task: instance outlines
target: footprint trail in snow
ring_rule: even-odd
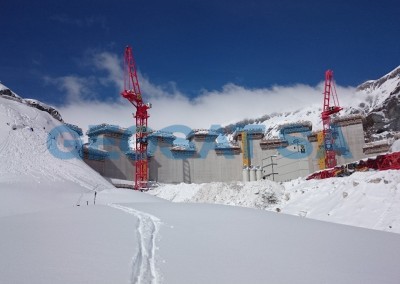
[[[161,222],[157,217],[128,207],[116,204],[107,204],[111,207],[135,216],[138,220],[136,230],[138,242],[138,250],[132,260],[132,266],[131,283],[150,283],[155,284],[160,283],[160,276],[156,269],[156,244],[155,244]]]

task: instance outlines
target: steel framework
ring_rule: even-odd
[[[147,110],[152,107],[149,103],[145,104],[143,101],[138,80],[136,66],[131,46],[127,46],[125,49],[124,60],[124,91],[120,94],[129,101],[136,109],[134,116],[136,123],[135,143],[136,145],[135,152],[136,150],[135,163],[135,190],[141,190],[148,187],[148,170],[147,147],[147,129],[149,115]]]
[[[400,170],[400,152],[393,152],[380,155],[366,160],[362,160],[345,165],[327,169],[313,173],[306,178],[307,180],[314,179],[322,179],[334,177],[340,177],[349,175],[355,172],[362,171],[366,171],[367,169],[380,171],[387,170]]]
[[[327,70],[325,74],[324,99],[323,106],[323,110],[321,114],[323,125],[323,133],[325,152],[325,168],[331,168],[335,167],[337,163],[336,158],[334,147],[334,138],[332,134],[331,120],[330,116],[337,113],[343,109],[339,105],[338,97],[337,97],[335,84],[333,78],[333,70]],[[333,101],[333,106],[329,105]]]

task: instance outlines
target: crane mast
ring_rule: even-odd
[[[143,101],[138,80],[136,66],[131,47],[127,46],[125,49],[124,60],[124,89],[121,95],[129,101],[136,109],[134,116],[136,122],[135,145],[136,143],[135,168],[135,190],[140,190],[148,187],[148,170],[147,147],[147,128],[149,115],[147,110],[152,107],[149,103],[145,104]]]
[[[332,131],[331,122],[331,115],[335,114],[341,111],[342,109],[339,105],[338,97],[337,97],[335,84],[333,78],[333,70],[327,70],[325,74],[324,99],[323,106],[323,110],[321,114],[323,125],[323,135],[325,151],[325,168],[331,168],[335,167],[337,163],[335,150],[333,149],[334,145],[334,139]],[[333,102],[333,106],[331,106],[331,102]]]

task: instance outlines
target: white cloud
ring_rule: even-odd
[[[67,97],[68,103],[78,103],[85,99],[90,99],[94,95],[91,89],[94,83],[93,77],[89,78],[84,78],[73,75],[65,76],[54,78],[48,76],[44,76],[45,83],[57,86],[59,90],[66,93]]]
[[[108,76],[100,78],[100,83],[107,85],[111,83],[115,86],[117,90],[122,90],[124,86],[123,75],[123,71],[121,67],[122,62],[117,55],[107,52],[102,52],[96,54],[91,58],[90,63],[100,70],[106,71],[107,75]]]
[[[68,15],[64,14],[58,14],[51,16],[50,19],[56,22],[58,22],[62,24],[74,26],[81,28],[86,27],[88,28],[93,27],[99,28],[100,27],[105,30],[108,30],[107,22],[105,17],[103,16],[96,15],[92,15],[81,18],[72,17]]]
[[[153,107],[150,111],[149,126],[155,129],[161,129],[175,124],[187,126],[191,128],[208,128],[212,125],[225,125],[246,118],[256,118],[275,112],[281,112],[292,111],[314,105],[321,108],[323,99],[323,83],[313,86],[298,84],[290,86],[274,86],[270,88],[248,89],[228,82],[221,90],[202,91],[195,99],[191,100],[179,91],[173,83],[167,86],[158,86],[150,82],[148,78],[139,74],[139,80],[145,101],[152,103]],[[105,72],[107,76],[96,79],[98,84],[114,84],[116,99],[112,102],[104,102],[86,98],[92,83],[90,79],[70,76],[58,78],[59,88],[67,93],[69,100],[67,104],[59,108],[64,120],[70,123],[77,124],[86,130],[88,125],[104,123],[115,124],[127,127],[134,125],[134,120],[132,115],[135,111],[134,107],[127,101],[122,99],[119,94],[123,87],[123,72],[120,61],[115,54],[105,52],[94,55],[92,62],[94,67]],[[343,106],[354,105],[354,88],[336,86]],[[88,87],[84,84],[89,81]]]

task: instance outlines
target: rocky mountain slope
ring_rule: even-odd
[[[60,113],[59,113],[57,109],[44,103],[34,99],[24,99],[21,97],[4,85],[0,83],[0,97],[6,99],[15,101],[46,112],[53,116],[53,118],[57,119],[58,121],[63,122],[63,120]]]
[[[365,125],[366,136],[372,141],[379,139],[392,137],[395,133],[400,131],[400,66],[393,71],[379,79],[374,81],[368,81],[358,86],[357,91],[358,92],[366,96],[367,104],[361,106],[360,110],[366,117],[364,127]]]

